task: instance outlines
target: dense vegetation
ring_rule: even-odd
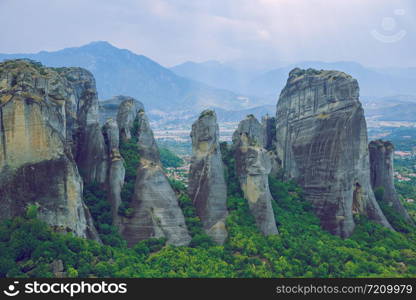
[[[124,160],[125,172],[125,178],[123,187],[121,192],[121,196],[122,202],[119,208],[119,214],[126,217],[130,217],[133,212],[130,207],[130,203],[133,197],[137,171],[140,161],[140,155],[138,154],[137,143],[137,132],[139,124],[137,119],[133,122],[133,127],[131,131],[131,139],[128,140],[120,139],[120,153]]]
[[[172,152],[182,156],[183,155],[192,155],[192,146],[190,141],[184,141],[166,140],[162,140],[160,139],[156,141],[159,147],[159,148],[163,148],[168,149]]]
[[[112,225],[112,219],[111,206],[107,198],[106,193],[98,183],[94,183],[92,184],[88,184],[84,186],[84,195],[83,195],[85,203],[88,207],[93,218],[95,226],[99,234],[100,238],[104,244],[112,246],[121,246],[127,244],[120,236],[116,227]]]
[[[282,182],[270,177],[270,188],[274,199],[273,208],[278,223],[279,235],[264,237],[257,229],[253,218],[250,214],[247,203],[242,197],[235,173],[232,153],[224,143],[221,147],[226,165],[226,177],[229,185],[227,226],[229,233],[229,238],[223,246],[214,245],[211,239],[203,232],[202,225],[189,198],[186,194],[184,184],[175,180],[171,182],[178,196],[192,240],[189,247],[177,247],[165,245],[165,239],[151,239],[141,242],[128,249],[111,227],[109,207],[102,192],[98,186],[92,185],[87,187],[85,196],[104,244],[75,237],[71,234],[54,233],[47,225],[36,218],[36,207],[29,207],[26,216],[3,221],[0,227],[0,276],[19,277],[53,277],[51,262],[62,259],[67,276],[74,277],[96,276],[101,277],[369,277],[414,277],[416,273],[416,230],[410,226],[401,232],[392,232],[362,217],[356,216],[357,228],[350,238],[344,240],[323,231],[308,202],[303,200],[300,188],[291,182]],[[130,159],[126,159],[128,168]]]
[[[177,168],[183,165],[184,161],[173,152],[167,148],[159,148],[160,154],[160,159],[162,164],[164,168]]]

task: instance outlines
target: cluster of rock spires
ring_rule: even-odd
[[[353,215],[358,213],[364,215],[386,227],[392,228],[380,208],[375,198],[370,179],[370,163],[367,136],[367,130],[363,109],[359,100],[359,89],[358,82],[349,75],[336,71],[324,71],[295,69],[290,72],[288,81],[281,93],[277,104],[276,121],[276,154],[281,164],[283,177],[296,180],[303,189],[305,198],[312,202],[323,227],[332,233],[346,238],[351,235],[355,226]],[[391,172],[389,185],[393,179]],[[388,166],[379,164],[382,169]]]
[[[0,66],[0,219],[23,215],[29,205],[37,205],[39,218],[45,221],[59,231],[72,232],[76,235],[100,241],[89,211],[83,201],[83,183],[92,183],[101,185],[107,192],[112,209],[113,222],[130,246],[149,237],[165,237],[168,243],[176,245],[187,245],[191,240],[175,194],[162,170],[157,147],[141,102],[129,97],[121,98],[116,120],[108,119],[101,128],[99,121],[99,104],[94,79],[90,72],[80,68],[47,68],[37,63],[26,60],[5,61]],[[124,160],[120,153],[120,142],[132,139],[133,124],[136,119],[138,126],[137,131],[133,133],[137,139],[137,150],[141,157],[131,207],[134,213],[130,218],[122,217],[117,213],[121,202],[121,192],[125,178]]]
[[[78,236],[99,240],[92,218],[82,198],[84,182],[99,184],[106,190],[112,210],[113,222],[130,246],[150,237],[165,238],[170,245],[188,245],[191,240],[176,195],[163,171],[157,146],[142,104],[133,98],[121,96],[113,98],[108,105],[117,104],[117,116],[100,125],[99,104],[93,76],[86,70],[79,68],[48,68],[24,59],[0,63],[0,219],[23,215],[28,205],[34,204],[39,207],[39,217],[58,230],[74,232]],[[231,151],[235,159],[235,168],[241,189],[258,228],[265,235],[278,234],[268,182],[269,174],[295,180],[303,189],[305,198],[311,201],[324,229],[342,237],[348,237],[355,228],[353,214],[362,214],[391,229],[375,198],[373,190],[381,187],[385,190],[383,200],[411,223],[410,218],[397,196],[393,182],[393,147],[391,143],[379,141],[372,142],[368,146],[366,124],[359,96],[358,82],[343,72],[293,69],[280,96],[275,117],[266,116],[260,122],[252,115],[241,121],[233,136]],[[214,111],[205,110],[192,126],[191,136],[193,153],[190,167],[188,192],[205,231],[217,244],[223,244],[227,238],[227,188],[219,140],[219,129]],[[132,214],[127,217],[118,214],[126,172],[119,145],[134,139],[140,159],[130,206]]]

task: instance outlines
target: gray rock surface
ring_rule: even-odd
[[[119,227],[121,226],[120,219],[118,212],[119,207],[121,203],[121,190],[124,184],[125,174],[124,160],[120,154],[119,147],[119,129],[116,122],[111,119],[106,121],[103,127],[103,133],[107,148],[107,153],[109,160],[108,165],[107,188],[107,192],[109,201],[111,205],[112,214],[113,218],[113,225]]]
[[[239,177],[240,185],[245,198],[248,202],[250,210],[254,217],[258,228],[265,235],[270,235],[278,233],[275,219],[271,203],[272,199],[269,188],[268,177],[271,170],[271,159],[267,152],[263,147],[264,143],[264,138],[262,125],[258,121],[253,115],[249,115],[239,123],[237,130],[233,133],[233,147],[235,154],[237,176]]]
[[[117,95],[119,96],[115,96],[110,99],[99,101],[100,121],[101,124],[104,124],[108,119],[112,119],[116,120],[120,105],[123,101],[128,100],[132,100],[136,103],[135,104],[136,111],[142,109],[144,109],[144,105],[139,101],[131,97],[122,95]]]
[[[394,150],[394,145],[388,141],[377,140],[369,142],[369,149],[371,173],[371,183],[374,191],[378,188],[383,188],[384,192],[382,201],[383,200],[404,218],[404,219],[410,223],[414,223],[413,222],[407,211],[399,199],[394,184],[393,158]]]
[[[71,148],[71,130],[67,127],[77,115],[72,110],[75,97],[71,84],[54,69],[45,68],[40,65],[26,61],[19,61],[10,61],[0,64],[0,219],[23,215],[29,205],[38,205],[38,217],[51,225],[58,231],[70,231],[79,236],[99,240],[89,212],[82,200],[83,183],[72,155]]]
[[[90,183],[94,182],[104,184],[106,181],[108,159],[104,140],[99,122],[98,98],[96,88],[95,80],[92,74],[87,70],[80,68],[63,68],[59,70],[61,76],[65,77],[70,84],[71,88],[74,92],[73,107],[71,111],[76,115],[75,120],[75,124],[71,127],[73,136],[75,159],[78,165],[81,174],[85,182]]]
[[[120,132],[120,139],[131,139],[131,130],[133,127],[133,123],[136,117],[138,110],[143,110],[143,108],[138,101],[132,98],[129,98],[124,100],[120,103],[117,115],[117,122]]]
[[[278,177],[281,163],[278,159],[276,151],[276,118],[268,115],[264,115],[261,122],[263,133],[263,146],[267,151],[270,157],[271,161],[271,168],[270,175],[275,176],[273,177]]]
[[[303,70],[296,68],[290,72],[288,81],[281,93],[277,106],[277,125],[276,130],[277,154],[282,163],[284,178],[294,178],[303,189],[306,199],[312,202],[323,227],[331,233],[344,237],[350,236],[355,226],[352,214],[363,214],[386,227],[391,228],[375,199],[370,182],[370,171],[366,123],[362,107],[359,98],[359,89],[358,82],[349,75],[336,71],[319,71],[311,69]]]
[[[192,154],[189,176],[189,185],[188,189],[189,195],[196,208],[197,213],[203,224],[204,229],[208,235],[212,237],[215,242],[219,244],[223,244],[227,237],[227,232],[225,224],[225,220],[227,216],[227,189],[224,174],[224,167],[221,155],[219,141],[219,126],[218,126],[215,112],[211,110],[205,110],[193,124],[191,133],[192,145]]]
[[[138,123],[138,129],[136,133],[138,140],[138,149],[140,156],[140,162],[137,172],[134,195],[130,205],[133,210],[133,215],[129,218],[123,218],[123,224],[122,235],[127,240],[129,247],[144,239],[151,238],[166,238],[168,244],[177,245],[188,245],[191,239],[188,233],[183,214],[179,206],[175,193],[170,185],[161,165],[159,151],[147,118],[143,110],[137,113]]]

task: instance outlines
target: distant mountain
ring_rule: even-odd
[[[254,95],[265,100],[263,103],[275,104],[279,94],[286,83],[289,71],[296,67],[335,70],[339,70],[347,73],[359,80],[361,96],[365,99],[376,97],[391,96],[399,94],[405,94],[416,95],[416,68],[392,68],[376,69],[365,67],[355,62],[334,62],[330,63],[317,61],[306,61],[288,65],[284,67],[270,69],[260,74],[258,69],[251,69],[247,68],[241,69],[236,68],[226,63],[211,62],[199,63],[188,62],[170,69],[180,75],[188,78],[192,78],[216,87],[223,87],[228,86],[228,89],[248,95]]]
[[[354,62],[335,62],[331,63],[321,62],[303,62],[270,71],[252,80],[245,92],[264,96],[269,95],[274,95],[278,94],[285,84],[287,79],[288,72],[295,67],[299,67],[304,69],[309,68],[333,70],[339,70],[348,73],[358,80],[360,87],[360,93],[363,98],[390,96],[400,94],[412,94],[416,95],[416,73],[408,72],[408,69],[401,69],[387,70],[389,69],[380,70],[368,68]]]
[[[393,96],[389,97],[386,97],[369,100],[364,102],[364,110],[367,117],[381,121],[401,121],[416,122],[416,96]]]
[[[200,114],[196,111],[168,112],[163,112],[152,110],[147,113],[155,128],[178,128],[183,127],[187,128],[197,119]],[[263,105],[259,106],[241,110],[226,110],[219,108],[215,108],[217,119],[219,123],[237,123],[244,119],[247,115],[251,114],[255,115],[258,120],[261,120],[262,116],[266,115],[275,116],[276,106],[274,105]]]
[[[416,103],[411,103],[407,104],[399,104],[392,107],[382,108],[375,110],[370,111],[368,115],[373,115],[377,117],[377,120],[384,121],[401,121],[416,122]]]
[[[138,55],[128,50],[117,48],[106,42],[93,42],[84,46],[64,49],[52,52],[43,51],[35,54],[0,54],[0,60],[19,58],[28,58],[38,61],[47,66],[55,67],[72,66],[84,67],[94,74],[100,99],[107,99],[120,94],[132,96],[144,103],[146,109],[158,109],[166,111],[188,109],[200,110],[207,107],[219,107],[225,109],[239,109],[250,106],[250,99],[238,95],[229,91],[211,87],[205,84],[179,76],[150,59],[142,55]]]
[[[262,117],[266,115],[275,116],[276,112],[276,105],[261,105],[263,106],[259,106],[247,109],[234,111],[229,111],[221,109],[216,109],[217,118],[219,122],[239,122],[244,119],[247,115],[252,114],[260,121]]]
[[[239,68],[232,65],[221,63],[217,61],[209,61],[198,63],[189,61],[182,64],[169,68],[178,75],[191,79],[196,80],[215,87],[230,90],[235,92],[239,92],[243,90],[247,84],[252,78],[261,74],[261,71],[247,68]]]

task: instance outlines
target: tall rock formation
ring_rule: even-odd
[[[106,120],[111,119],[117,120],[117,116],[121,103],[126,100],[133,100],[135,108],[136,111],[144,108],[143,104],[139,101],[129,96],[120,95],[116,96],[115,96],[110,99],[104,100],[99,101],[100,121],[101,124],[104,124]]]
[[[271,202],[272,198],[269,188],[268,177],[271,170],[271,159],[267,152],[263,147],[264,143],[264,138],[262,125],[258,121],[253,115],[248,115],[246,119],[240,122],[237,129],[233,135],[233,146],[235,154],[236,166],[236,170],[245,199],[247,199],[249,206],[251,212],[255,218],[257,226],[262,233],[266,235],[278,234],[278,232]]]
[[[131,246],[144,239],[153,237],[158,238],[167,238],[167,243],[179,246],[189,244],[191,238],[188,233],[183,214],[179,206],[175,193],[170,185],[168,180],[162,169],[159,151],[147,118],[143,110],[140,110],[137,115],[138,126],[136,134],[138,141],[138,149],[140,156],[140,162],[137,172],[134,195],[130,205],[133,210],[132,217],[123,219],[123,225],[122,234],[127,241],[129,246]]]
[[[74,92],[72,103],[73,107],[70,111],[74,113],[75,117],[69,120],[75,124],[68,124],[72,131],[74,145],[75,160],[76,160],[81,174],[85,182],[92,183],[105,183],[107,174],[107,165],[108,159],[104,140],[99,122],[98,98],[96,88],[95,80],[92,74],[87,70],[80,68],[63,68],[59,69],[60,75],[66,78]]]
[[[225,225],[225,220],[227,216],[227,189],[224,174],[224,168],[220,151],[219,136],[219,126],[218,126],[215,112],[211,110],[206,110],[201,113],[198,120],[193,123],[191,135],[192,143],[192,156],[189,177],[189,195],[196,208],[197,213],[201,220],[205,231],[217,244],[223,244],[227,237],[227,231]]]
[[[371,183],[374,191],[378,188],[383,188],[384,192],[382,201],[386,202],[390,206],[404,218],[407,222],[414,223],[398,197],[394,184],[393,159],[394,147],[392,143],[388,141],[377,140],[375,141],[371,141],[369,145],[370,162],[371,172]]]
[[[131,138],[131,131],[133,127],[133,123],[137,115],[137,110],[144,110],[142,106],[141,107],[139,102],[132,98],[127,98],[121,102],[118,110],[117,117],[117,123],[119,127],[120,133],[120,138],[126,140]]]
[[[113,225],[120,227],[121,225],[120,216],[119,218],[118,210],[121,203],[121,191],[124,184],[125,174],[124,160],[120,154],[119,145],[119,129],[115,121],[111,119],[106,121],[103,127],[103,133],[107,148],[107,154],[109,159],[108,168],[107,185],[107,189],[108,199],[111,205],[112,214],[113,218]]]
[[[39,209],[38,217],[61,231],[70,231],[79,236],[99,240],[89,212],[82,200],[82,194],[83,184],[71,152],[71,142],[72,138],[70,126],[76,118],[76,112],[71,109],[75,106],[75,93],[70,82],[62,76],[55,69],[45,68],[40,64],[23,60],[0,62],[0,219],[23,215],[29,205],[37,205]]]
[[[276,177],[278,175],[280,168],[280,163],[277,156],[276,149],[276,118],[268,115],[262,116],[262,121],[261,123],[263,131],[263,146],[267,151],[271,159],[271,170],[270,174]]]
[[[294,178],[303,189],[306,199],[312,202],[323,227],[332,233],[344,237],[350,236],[355,226],[352,214],[363,214],[386,227],[391,228],[375,199],[371,186],[366,122],[364,116],[363,109],[359,100],[359,89],[358,82],[349,75],[336,71],[319,71],[311,69],[303,70],[296,68],[290,72],[288,81],[281,93],[277,106],[277,123],[276,130],[277,154],[282,163],[284,178]]]

